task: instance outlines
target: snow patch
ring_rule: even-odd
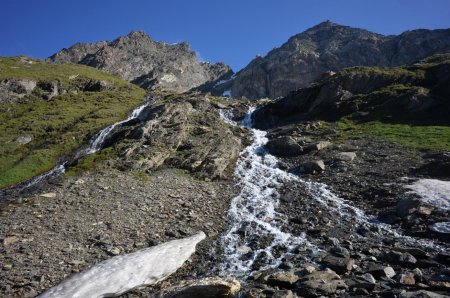
[[[450,222],[439,222],[434,224],[433,224],[429,226],[430,230],[434,231],[434,232],[446,234],[450,234]]]
[[[413,193],[418,195],[423,202],[432,206],[440,209],[445,211],[450,210],[450,181],[445,181],[433,179],[420,179],[412,184],[405,186],[405,188],[410,189],[409,193]]]
[[[154,247],[143,249],[133,253],[118,256],[102,262],[86,270],[72,276],[61,283],[38,296],[40,298],[66,297],[77,298],[92,297],[90,298],[118,296],[140,286],[152,285],[166,278],[177,270],[195,251],[196,245],[206,237],[202,231],[192,236],[182,239],[170,241]]]

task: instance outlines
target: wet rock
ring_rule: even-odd
[[[352,270],[353,268],[354,263],[355,263],[353,259],[347,257],[347,258],[336,257],[331,255],[327,255],[322,261],[323,264],[329,268],[340,274],[343,274],[348,272]]]
[[[395,251],[391,251],[384,254],[383,257],[388,262],[402,265],[408,267],[415,266],[413,265],[417,263],[417,259],[414,256],[407,252],[402,253],[402,252]]]
[[[368,268],[367,272],[371,274],[376,278],[380,278],[384,277],[391,278],[395,276],[396,274],[393,268],[389,266],[385,266],[377,264],[371,263]]]
[[[310,174],[319,173],[325,170],[325,165],[323,161],[321,160],[318,160],[314,161],[309,161],[302,164],[300,166],[299,171],[303,173]]]
[[[420,291],[408,292],[404,292],[400,293],[400,298],[449,298],[450,296],[436,293],[424,290],[418,290]]]
[[[267,284],[273,286],[277,286],[283,288],[295,288],[295,284],[299,279],[300,278],[293,273],[284,271],[279,271],[268,276],[267,280]]]
[[[189,298],[193,297],[204,298],[216,298],[214,297],[222,298],[235,297],[239,292],[241,287],[239,281],[233,278],[208,277],[193,282],[186,285],[176,287],[170,290],[171,291],[163,296],[165,298]]]
[[[283,157],[289,157],[296,156],[302,154],[303,150],[303,148],[297,143],[295,139],[289,136],[283,136],[285,137],[280,137],[269,141],[265,146],[268,151],[272,154],[276,156]]]
[[[410,248],[394,247],[396,248],[392,248],[392,250],[401,252],[405,252],[410,254],[417,258],[425,258],[427,257],[427,253],[423,250],[419,248]]]
[[[397,280],[400,284],[407,285],[414,285],[415,283],[414,273],[410,272],[409,272],[402,274],[398,275]]]

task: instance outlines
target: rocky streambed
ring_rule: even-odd
[[[198,297],[206,293],[212,297],[226,297],[239,292],[242,297],[346,296],[421,297],[444,297],[449,287],[448,258],[448,236],[428,229],[434,222],[448,219],[448,212],[424,203],[402,186],[412,183],[400,177],[432,177],[433,164],[439,157],[422,155],[373,138],[334,142],[335,130],[323,130],[317,123],[309,122],[279,127],[268,132],[253,130],[253,143],[249,141],[249,134],[229,119],[220,122],[218,110],[234,111],[235,118],[242,118],[244,106],[234,104],[194,99],[190,97],[179,101],[153,105],[139,121],[115,131],[109,141],[118,152],[116,158],[108,158],[82,174],[52,184],[44,191],[22,197],[2,209],[0,232],[3,240],[1,250],[1,290],[5,297],[31,297],[56,284],[71,274],[85,269],[102,260],[174,239],[189,236],[202,229],[208,238],[199,244],[196,254],[176,274],[155,286],[128,292],[124,297]],[[233,173],[228,161],[237,159],[237,166]],[[245,146],[239,157],[234,153]],[[222,116],[233,113],[221,112]]]

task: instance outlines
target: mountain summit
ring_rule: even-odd
[[[167,90],[182,92],[206,83],[229,77],[232,73],[231,68],[223,63],[212,64],[199,61],[195,53],[187,43],[169,44],[152,40],[144,31],[133,31],[127,35],[120,37],[111,42],[102,41],[95,43],[78,43],[69,48],[60,51],[48,58],[51,63],[72,63],[88,65],[108,72],[117,75],[146,89],[161,88]]]
[[[386,36],[365,30],[337,24],[330,21],[325,21],[303,32],[292,37],[280,47],[272,50],[264,57],[257,57],[238,73],[233,81],[218,86],[216,93],[231,90],[232,97],[245,97],[253,99],[268,97],[273,98],[285,95],[291,91],[307,86],[322,74],[329,71],[337,71],[347,67],[356,66],[397,66],[412,63],[434,53],[450,50],[450,29],[432,30],[425,30],[421,29],[405,32],[397,36]]]

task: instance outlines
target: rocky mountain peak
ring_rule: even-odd
[[[346,67],[359,66],[397,66],[412,63],[432,54],[450,50],[450,29],[432,30],[420,30],[408,31],[397,36],[386,36],[361,29],[337,24],[330,21],[325,21],[304,31],[292,37],[280,47],[271,51],[264,57],[257,57],[238,73],[232,81],[218,86],[212,93],[221,94],[225,91],[235,97],[244,97],[252,99],[265,98],[274,98],[286,95],[290,92],[307,86],[324,73],[330,71],[338,71]]]
[[[161,89],[180,92],[186,91],[199,86],[230,77],[232,73],[231,68],[223,63],[215,64],[204,63],[199,61],[195,53],[186,42],[172,45],[152,40],[150,36],[143,31],[131,31],[128,35],[122,36],[110,42],[88,43],[78,43],[51,56],[48,60],[54,63],[77,63],[94,67],[121,77],[146,89]]]

